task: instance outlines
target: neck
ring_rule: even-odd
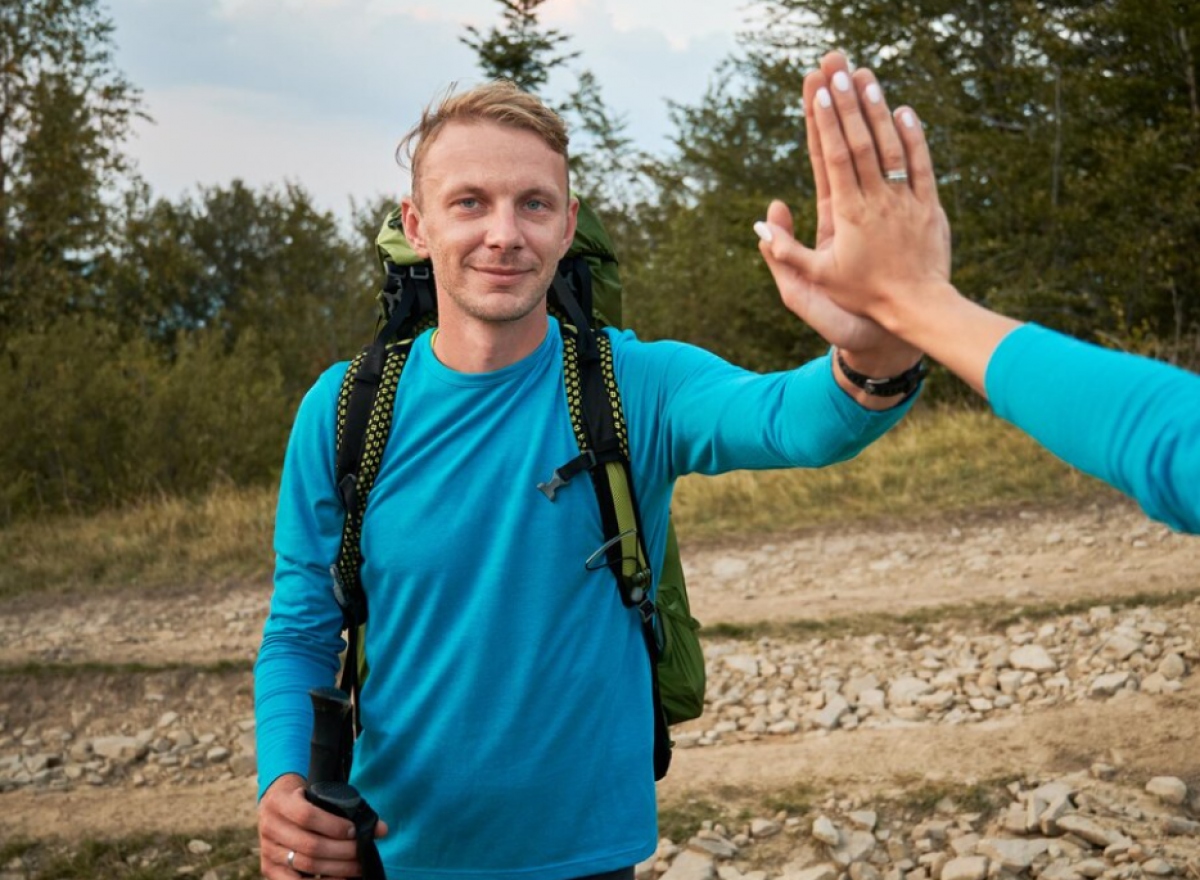
[[[513,364],[531,354],[544,340],[547,330],[548,318],[544,311],[516,321],[491,323],[475,321],[440,321],[433,342],[434,354],[442,364],[458,372],[469,373],[493,372]]]

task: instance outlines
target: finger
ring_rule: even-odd
[[[830,93],[859,183],[863,191],[869,191],[880,187],[883,181],[877,148],[871,131],[864,117],[858,94],[848,71],[844,58],[827,56],[822,63],[822,68],[831,86]]]
[[[906,152],[911,185],[915,194],[920,200],[938,202],[938,197],[931,156],[920,119],[910,107],[902,106],[895,111],[897,130]]]
[[[794,239],[792,214],[784,203],[775,199],[768,208],[767,220],[754,224],[754,230],[760,237],[760,251],[781,292],[797,277],[812,280],[818,271],[817,263],[818,257],[817,252]]]
[[[895,184],[886,177],[889,172],[908,172],[906,150],[896,129],[896,123],[888,108],[884,94],[873,72],[864,67],[854,72],[852,78],[860,97],[860,103],[866,120],[871,130],[885,182]]]
[[[803,103],[806,115],[805,127],[807,147],[814,180],[817,212],[817,222],[815,239],[818,244],[832,236],[834,229],[829,178],[823,154],[818,122],[814,117],[818,90],[827,87],[823,75],[818,70],[806,75],[804,82]]]
[[[788,236],[794,239],[794,225],[793,216],[789,208],[783,201],[776,199],[770,203],[767,213],[767,222],[775,227],[786,232]]]
[[[829,179],[826,173],[818,124],[815,115],[818,88],[827,88],[826,80],[820,71],[813,71],[805,76],[803,84],[803,105],[805,109],[806,122],[805,126],[807,147],[813,171],[816,194],[818,201],[829,198]]]
[[[806,97],[805,109],[808,116],[810,129],[815,129],[822,174],[828,189],[827,197],[832,205],[860,197],[861,190],[852,155],[843,132],[838,114],[834,107],[830,89],[822,76],[813,80],[814,89],[811,98]],[[818,199],[822,194],[818,190]]]
[[[313,856],[296,850],[290,865],[291,870],[300,876],[358,877],[362,875],[361,865],[358,861],[356,848],[352,848],[349,854],[342,857],[323,854]],[[288,867],[285,853],[284,864]]]

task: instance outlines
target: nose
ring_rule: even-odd
[[[499,205],[494,210],[489,220],[486,239],[486,244],[490,248],[506,251],[522,248],[523,243],[523,237],[519,224],[516,210],[511,205]]]

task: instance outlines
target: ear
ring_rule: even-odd
[[[400,206],[403,231],[411,247],[423,260],[431,257],[422,230],[423,226],[420,211],[413,199],[409,196],[402,199]]]
[[[562,250],[560,259],[566,255],[574,239],[577,226],[578,213],[579,209],[579,202],[577,198],[572,197],[569,202],[567,216],[567,226],[564,239],[562,243]]]

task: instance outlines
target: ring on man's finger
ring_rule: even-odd
[[[296,854],[295,850],[289,850],[286,857],[286,863],[289,869],[295,870],[294,861]]]
[[[904,169],[885,171],[885,180],[889,183],[907,183],[909,179],[908,172]]]

